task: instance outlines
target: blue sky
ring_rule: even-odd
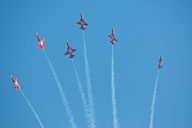
[[[38,114],[42,122],[46,128],[58,128],[70,126],[57,89],[55,81],[44,54],[40,49],[37,49],[38,44],[36,36],[37,31],[41,38],[45,38],[46,51],[51,60],[68,99],[78,128],[83,128],[87,127],[79,92],[71,61],[64,54],[67,49],[66,40],[68,40],[72,48],[76,49],[74,61],[78,71],[85,91],[86,87],[84,68],[82,33],[79,27],[76,23],[80,18],[80,12],[83,12],[85,20],[89,25],[85,33],[89,63],[96,115],[96,126],[99,128],[112,128],[111,89],[111,47],[110,40],[108,36],[111,32],[112,27],[115,27],[117,42],[114,49],[115,55],[115,79],[118,117],[121,128],[148,128],[152,94],[157,73],[157,65],[160,54],[163,54],[163,68],[160,73],[155,112],[154,127],[159,128],[192,128],[192,103],[190,99],[192,86],[192,58],[192,37],[191,39],[192,31],[192,2],[188,0],[167,0],[155,1],[149,0],[145,1],[139,0],[121,0],[117,1],[113,0],[108,0],[104,1],[100,0],[95,1],[87,0],[82,1],[74,0],[69,1],[63,0],[54,1],[40,0],[20,0],[16,1],[12,0],[0,0],[0,33],[1,37],[0,58],[0,76],[1,80],[0,99],[1,106],[0,113],[0,127],[5,128],[11,128],[15,127],[22,128],[36,128],[40,127],[35,117],[20,93],[14,89],[14,85],[10,79],[9,74],[17,77],[24,93],[30,101]]]

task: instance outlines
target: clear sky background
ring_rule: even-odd
[[[71,61],[68,57],[63,55],[67,49],[66,40],[68,40],[72,48],[76,49],[74,61],[80,76],[85,92],[86,88],[83,51],[82,33],[79,27],[76,23],[80,18],[80,13],[83,12],[85,20],[89,25],[85,33],[90,70],[96,114],[96,124],[97,128],[112,128],[111,86],[111,47],[109,36],[114,26],[116,33],[117,42],[114,49],[115,55],[115,79],[118,117],[121,128],[149,128],[149,123],[151,102],[153,90],[158,68],[157,67],[160,54],[164,57],[163,64],[164,68],[160,72],[155,111],[154,128],[192,128],[192,103],[191,99],[192,95],[192,24],[192,2],[189,0],[106,0],[58,0],[54,1],[44,0],[0,0],[0,35],[1,39],[0,54],[0,78],[1,82],[0,97],[0,128],[38,128],[40,127],[35,117],[19,91],[16,91],[9,75],[11,74],[18,78],[22,90],[33,106],[38,114],[45,128],[69,128],[70,126],[57,89],[56,84],[51,71],[44,54],[41,50],[37,48],[38,44],[36,33],[37,31],[41,38],[45,38],[46,51],[51,60],[68,99],[78,128],[86,128],[87,126],[78,88]]]

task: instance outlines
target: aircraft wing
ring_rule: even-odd
[[[85,24],[87,27],[88,24],[84,22],[84,26]]]
[[[64,55],[68,55],[69,54],[68,50]]]
[[[80,21],[79,23],[78,21],[77,24],[81,25]]]

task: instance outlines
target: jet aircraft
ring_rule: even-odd
[[[118,41],[116,40],[115,35],[114,28],[112,28],[112,34],[108,36],[112,39],[111,40],[110,42],[112,43],[112,45],[116,44],[114,43]]]
[[[160,55],[159,64],[158,66],[160,70],[163,66],[162,65],[162,59],[163,61],[162,55]]]
[[[36,33],[38,40],[39,43],[38,48],[42,48],[43,51],[45,47],[44,43],[45,39],[40,39],[39,35],[37,34],[39,33]]]
[[[81,25],[80,29],[85,30],[86,28],[84,27],[89,25],[86,23],[85,23],[83,16],[83,14],[81,12],[81,18],[79,22],[76,23],[80,25]]]
[[[67,52],[63,55],[69,55],[67,54],[71,55],[68,57],[72,59],[75,55],[71,54],[76,51],[76,49],[72,49],[69,44],[67,40],[67,45],[68,47]]]
[[[17,77],[15,80],[12,76],[11,74],[10,76],[12,80],[15,85],[16,90],[19,89],[20,91],[20,85],[18,83]]]

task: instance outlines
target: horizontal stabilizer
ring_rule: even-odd
[[[72,58],[76,55],[71,54],[69,58]]]
[[[85,30],[85,27],[81,26],[80,29]]]
[[[45,46],[46,45],[42,45],[42,50],[44,50]]]

